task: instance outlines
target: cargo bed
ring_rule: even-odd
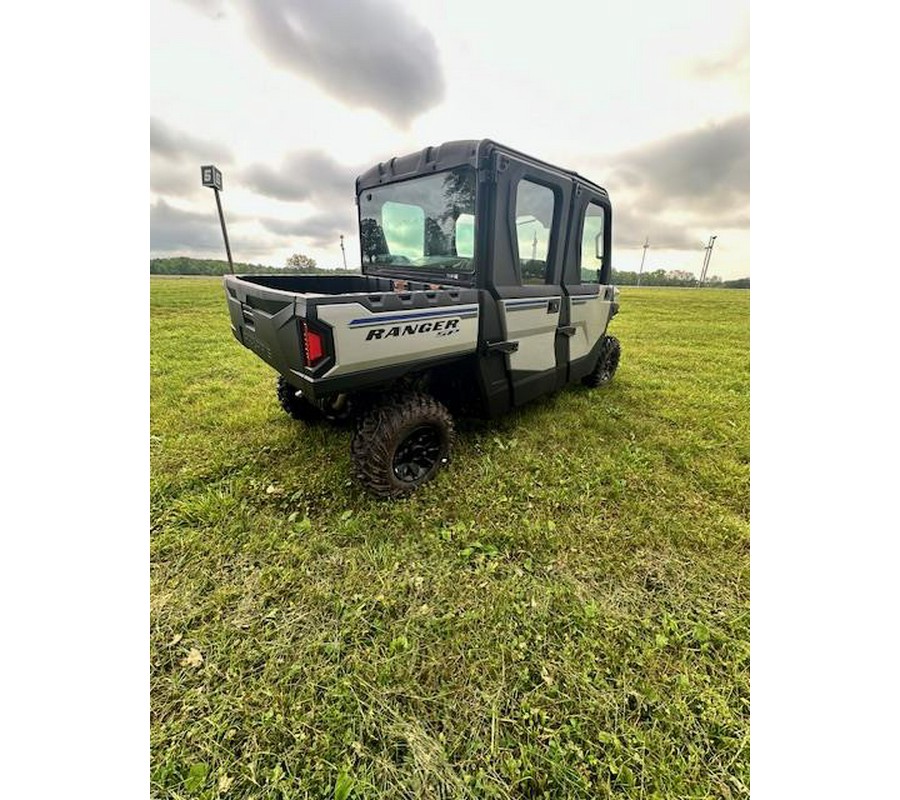
[[[367,275],[311,276],[299,275],[227,275],[224,279],[233,334],[242,344],[252,350],[312,400],[346,391],[351,385],[355,389],[387,383],[418,368],[459,358],[477,350],[480,290],[454,287],[433,288],[424,282],[408,281],[403,292],[394,291],[393,279]]]

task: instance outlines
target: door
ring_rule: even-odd
[[[505,356],[512,392],[513,403],[519,405],[556,388],[566,381],[565,353],[557,345],[562,314],[561,257],[565,238],[559,234],[564,229],[571,193],[571,180],[529,163],[504,155],[507,165],[503,171],[504,179],[498,182],[498,195],[497,238],[503,249],[494,262],[495,287],[500,321],[506,341],[516,344],[516,349]]]
[[[577,380],[590,372],[596,362],[601,340],[607,328],[613,297],[612,288],[609,284],[611,271],[609,260],[610,228],[610,209],[608,199],[579,186],[574,197],[572,218],[573,228],[564,271],[564,315],[568,320],[570,333],[567,338],[568,380]]]

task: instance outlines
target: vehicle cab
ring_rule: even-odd
[[[609,319],[617,312],[616,289],[611,286],[611,206],[606,190],[571,171],[561,169],[489,140],[452,141],[378,164],[360,176],[356,185],[363,273],[405,283],[411,281],[441,286],[461,286],[481,289],[479,341],[486,343],[486,352],[500,356],[479,366],[479,381],[493,415],[586,376],[594,368]]]

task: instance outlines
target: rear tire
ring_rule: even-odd
[[[297,389],[287,382],[284,377],[279,376],[277,383],[277,395],[279,403],[284,411],[294,419],[310,422],[321,419],[321,413],[318,408],[301,395],[297,396]]]
[[[597,363],[592,371],[582,379],[583,384],[594,389],[611,381],[617,369],[621,353],[621,347],[619,341],[614,336],[605,335],[601,346]]]
[[[452,417],[445,407],[431,396],[419,391],[387,397],[365,411],[360,418],[351,445],[351,454],[355,478],[363,487],[376,496],[384,498],[397,498],[411,493],[433,478],[438,471],[449,462],[451,449],[455,436]]]

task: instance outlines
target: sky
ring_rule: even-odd
[[[341,267],[340,235],[344,234],[348,267],[360,265],[354,190],[355,176],[377,162],[449,140],[490,138],[580,174],[608,189],[613,207],[613,266],[620,270],[638,269],[646,238],[650,239],[644,269],[683,269],[699,274],[708,236],[717,235],[709,273],[727,279],[750,275],[749,212],[749,4],[729,1],[623,2],[557,0],[551,6],[452,0],[153,0],[151,36],[150,211],[151,256],[225,257],[212,191],[200,187],[199,165],[214,162],[224,173],[223,203],[235,260],[281,266],[292,252],[308,254],[323,267]]]

